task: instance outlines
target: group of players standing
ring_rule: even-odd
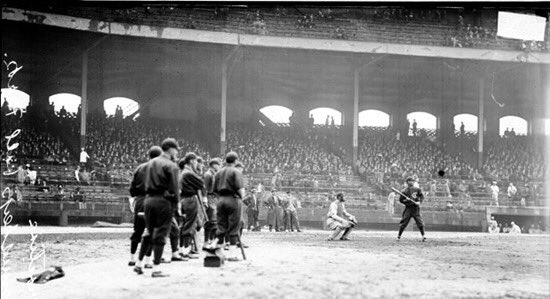
[[[244,179],[242,172],[244,168],[235,152],[228,152],[225,157],[225,166],[219,158],[211,159],[205,172],[203,159],[192,152],[187,153],[182,159],[178,160],[179,146],[174,138],[166,138],[160,146],[152,146],[148,153],[150,160],[137,167],[130,188],[130,193],[133,198],[134,231],[131,237],[131,254],[129,266],[134,266],[134,273],[143,274],[143,267],[152,269],[152,277],[164,277],[169,275],[159,270],[166,240],[169,240],[172,252],[171,261],[185,261],[198,258],[197,232],[200,226],[204,226],[204,249],[211,251],[218,249],[227,242],[229,243],[228,261],[240,261],[237,246],[245,246],[239,241],[244,224],[242,220],[243,200],[255,206],[258,204],[253,191],[250,198],[245,199]],[[423,197],[420,189],[414,186],[414,178],[407,178],[408,188],[401,193],[400,201],[406,205],[398,236],[399,240],[410,219],[414,218],[421,233],[423,241],[425,240],[423,222],[419,212],[419,204]],[[345,211],[343,194],[338,194],[337,200],[332,203],[327,216],[327,226],[334,231],[328,240],[333,240],[344,230],[341,240],[347,240],[352,228],[356,225],[355,217]],[[282,215],[277,215],[278,197],[272,189],[272,195],[268,201],[268,223],[277,230]],[[288,211],[285,226],[295,227],[300,230],[295,208]],[[257,212],[252,223],[258,228]],[[135,256],[140,241],[141,245],[137,261]],[[149,263],[153,254],[153,264]],[[148,259],[143,266],[144,258]]]
[[[203,159],[192,152],[186,154],[182,159],[178,160],[179,147],[175,139],[167,138],[162,142],[161,147],[153,146],[149,151],[149,161],[138,166],[131,183],[130,193],[134,199],[134,231],[131,237],[131,254],[129,266],[134,266],[134,273],[143,274],[143,268],[152,268],[152,277],[164,277],[169,275],[160,270],[164,247],[168,238],[172,249],[171,262],[184,261],[198,258],[197,232],[200,226],[204,226],[204,248],[211,250],[221,247],[227,241],[229,245],[228,261],[240,261],[237,248],[243,224],[241,217],[243,201],[245,197],[244,181],[242,173],[243,167],[235,152],[226,153],[224,167],[220,159],[216,158],[209,161],[208,168],[205,172]],[[135,255],[140,241],[141,245],[137,261]],[[151,255],[153,255],[153,264],[149,264]]]

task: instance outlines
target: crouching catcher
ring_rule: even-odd
[[[341,236],[340,240],[349,240],[348,237],[352,230],[357,224],[355,217],[346,211],[344,203],[345,199],[343,193],[338,193],[336,199],[331,203],[327,217],[327,225],[330,229],[334,231],[328,239],[330,241],[335,240],[339,235],[343,230],[344,232],[342,236]]]

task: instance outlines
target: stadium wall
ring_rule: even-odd
[[[55,202],[24,202],[18,205],[11,203],[9,211],[13,216],[13,223],[27,224],[28,220],[37,221],[44,224],[65,226],[90,224],[99,220],[117,223],[132,222],[132,216],[126,203],[81,203],[69,202],[65,203]],[[465,212],[461,213],[440,211],[425,211],[422,213],[427,230],[452,231],[487,231],[487,214],[482,212]],[[349,209],[349,212],[356,216],[359,224],[358,229],[396,229],[400,219],[391,215],[386,211],[381,210]],[[302,226],[319,229],[325,228],[327,210],[322,208],[303,208],[298,210],[299,219]],[[266,225],[267,209],[261,209],[259,218],[261,225]],[[409,229],[414,229],[414,220],[409,225]],[[516,213],[526,214],[515,208]]]

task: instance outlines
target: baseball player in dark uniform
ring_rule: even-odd
[[[180,228],[183,221],[183,216],[181,206],[181,200],[177,203],[172,203],[172,218],[170,230],[169,234],[169,238],[172,252],[171,261],[175,262],[180,261],[187,261],[190,259],[182,255],[180,245],[181,237],[180,239],[181,230]],[[180,171],[184,169],[183,160],[182,158],[178,164]]]
[[[239,201],[245,197],[244,185],[244,181],[242,173],[234,167],[238,159],[238,155],[234,152],[228,152],[225,158],[226,162],[226,166],[221,169],[215,176],[214,183],[214,191],[219,197],[219,202],[217,206],[217,227],[216,238],[209,246],[205,246],[205,249],[211,249],[218,248],[218,244],[223,241],[226,234],[229,236],[230,249],[228,261],[238,261],[237,249],[236,245],[238,240],[239,228],[241,214]]]
[[[133,203],[134,207],[133,209],[134,213],[134,231],[130,238],[131,240],[131,254],[129,266],[136,266],[135,255],[138,246],[141,241],[143,233],[145,229],[144,211],[145,191],[144,179],[147,162],[138,166],[134,174],[129,191],[131,196],[135,198]],[[150,160],[159,156],[162,154],[162,149],[158,146],[153,146],[148,150],[148,155]],[[140,252],[138,259],[138,266],[141,267],[141,262],[145,256],[150,257],[151,251],[146,249],[142,244],[143,254]]]
[[[142,239],[144,243],[148,242],[152,243],[154,256],[152,277],[162,277],[169,276],[159,270],[163,249],[171,227],[173,211],[173,205],[178,203],[179,190],[178,181],[179,170],[175,162],[177,158],[179,146],[174,138],[167,138],[162,142],[161,146],[163,154],[151,160],[147,165],[145,173],[145,185],[146,195],[144,207],[145,219],[148,235]]]
[[[197,222],[197,227],[196,229],[197,233],[204,227],[206,220],[206,213],[205,208],[206,204],[204,203],[205,199],[203,198],[203,194],[204,186],[197,194],[200,204],[204,204],[201,207],[199,204]],[[205,168],[204,159],[198,155],[197,160],[197,166],[195,169],[195,171],[204,182],[204,176]],[[198,240],[198,235],[199,234],[195,234],[194,241],[194,246],[190,253],[198,254],[198,246],[197,248]]]
[[[410,221],[411,217],[415,220],[417,226],[422,236],[422,241],[425,241],[426,239],[424,231],[424,226],[422,218],[420,214],[420,203],[423,201],[424,197],[420,188],[414,186],[416,180],[412,177],[408,177],[406,181],[408,187],[401,192],[399,199],[400,202],[405,205],[400,224],[397,240],[400,240],[402,234],[405,229]]]
[[[214,179],[215,175],[219,170],[221,166],[221,160],[218,158],[214,158],[209,161],[209,169],[205,171],[203,180],[204,178],[203,200],[206,199],[206,211],[208,220],[206,222],[204,226],[204,238],[205,242],[209,242],[213,240],[216,236],[216,206],[218,202],[218,198],[214,191]]]
[[[180,193],[183,218],[181,233],[180,244],[183,248],[182,252],[184,257],[193,258],[198,258],[197,256],[190,254],[193,241],[197,232],[197,219],[201,202],[199,201],[198,194],[204,187],[203,179],[197,173],[197,155],[191,152],[186,154],[183,160],[184,168],[180,176]]]
[[[245,221],[245,212],[246,210],[244,200],[248,197],[248,193],[246,198],[239,201],[239,209],[241,212],[240,222],[239,227],[239,231],[240,243],[237,244],[237,246],[243,246],[244,248],[248,248],[248,246],[242,243],[242,234],[245,224],[244,219]],[[242,173],[243,173],[244,169],[244,165],[239,161],[238,160],[236,164],[235,162],[235,168]],[[228,236],[225,237],[228,239]],[[247,190],[245,187],[245,191]]]

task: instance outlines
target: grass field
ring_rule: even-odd
[[[162,265],[171,276],[167,278],[150,278],[150,271],[138,277],[127,264],[129,248],[129,230],[105,233],[98,229],[84,234],[42,234],[38,240],[46,245],[47,265],[62,265],[67,276],[43,285],[28,285],[14,281],[16,277],[25,276],[28,262],[29,243],[19,238],[7,256],[11,267],[2,277],[2,298],[392,298],[399,297],[422,298],[454,298],[458,297],[477,298],[550,298],[550,237],[546,235],[493,235],[477,233],[428,232],[428,241],[422,244],[418,233],[407,231],[400,243],[395,240],[395,232],[353,231],[351,241],[325,241],[328,231],[308,231],[301,233],[245,233],[242,241],[251,246],[247,250],[248,260],[234,263],[227,262],[222,268],[204,268],[201,259]]]

